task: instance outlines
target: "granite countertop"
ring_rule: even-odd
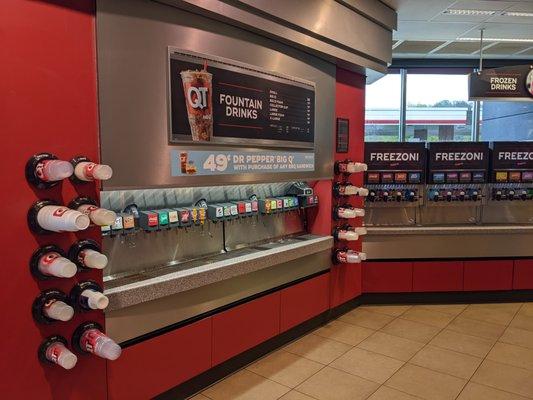
[[[286,262],[311,254],[333,248],[333,236],[302,235],[298,237],[275,243],[265,244],[230,252],[204,260],[198,260],[188,263],[179,264],[173,268],[168,266],[158,273],[153,271],[145,274],[138,274],[134,277],[111,279],[106,282],[106,288],[104,292],[110,301],[107,310],[111,311],[131,306],[189,290],[253,272]]]
[[[478,234],[533,234],[533,225],[493,225],[491,226],[446,226],[424,227],[420,226],[406,227],[367,227],[367,233],[369,236],[390,235],[445,235]]]

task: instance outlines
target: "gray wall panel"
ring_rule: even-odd
[[[188,145],[184,147],[168,145],[167,78],[167,47],[171,46],[227,58],[259,66],[268,70],[305,79],[316,83],[315,141],[316,155],[316,172],[272,174],[246,174],[224,177],[223,184],[238,183],[284,181],[306,179],[329,178],[332,174],[332,131],[334,126],[335,88],[335,65],[280,43],[202,16],[146,0],[97,0],[97,30],[99,89],[102,161],[113,165],[115,173],[112,179],[104,184],[104,190],[114,189],[186,186],[204,186],[222,183],[220,177],[198,177],[174,178],[170,176],[170,149],[199,149],[198,145]]]

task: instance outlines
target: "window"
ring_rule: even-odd
[[[485,141],[533,141],[533,102],[493,101],[486,101],[481,103],[480,140]]]
[[[474,103],[468,101],[468,75],[464,74],[459,75],[447,74],[412,74],[407,74],[406,91],[407,104],[406,111],[406,126],[405,141],[472,141],[472,115]]]
[[[420,141],[424,142],[447,141],[465,142],[475,140],[476,135],[480,141],[533,141],[533,102],[505,101],[486,101],[477,103],[468,100],[469,77],[465,69],[448,70],[443,73],[436,73],[428,68],[416,70],[401,69],[399,73],[391,73],[366,86],[365,141]],[[405,114],[405,128],[403,131],[400,122]],[[473,132],[477,118],[480,129]],[[402,105],[402,93],[405,94],[406,103]]]
[[[365,141],[399,141],[399,128],[401,97],[401,83],[400,74],[389,74],[369,85],[366,86],[365,125]]]

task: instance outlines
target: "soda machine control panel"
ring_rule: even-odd
[[[426,150],[423,143],[365,143],[365,163],[369,166],[364,178],[369,192],[367,203],[368,207],[383,206],[402,207],[418,205],[421,201],[421,184],[425,182]]]
[[[429,156],[428,167],[428,185],[426,190],[428,205],[458,203],[468,202],[478,204],[484,199],[485,185],[488,181],[489,169],[489,148],[488,143],[478,142],[442,142],[442,143],[428,143]]]
[[[524,201],[533,200],[533,142],[494,142],[491,147],[491,173],[490,200],[497,202],[504,201],[502,202]]]

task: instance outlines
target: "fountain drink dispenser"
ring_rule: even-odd
[[[533,165],[533,142],[495,142],[491,144],[490,157],[491,170],[487,193],[487,201],[482,217],[482,222],[492,224],[533,224],[533,218]]]
[[[365,143],[365,162],[368,168],[365,174],[365,185],[369,191],[365,204],[366,211],[365,222],[366,226],[409,226],[418,224],[420,219],[419,207],[424,203],[424,186],[426,175],[426,168],[427,152],[423,143]]]
[[[482,206],[485,202],[489,170],[489,148],[488,143],[480,142],[442,142],[440,143],[428,143],[428,176],[427,180],[425,205],[421,213],[421,221],[423,225],[460,225],[477,224],[481,222]]]

